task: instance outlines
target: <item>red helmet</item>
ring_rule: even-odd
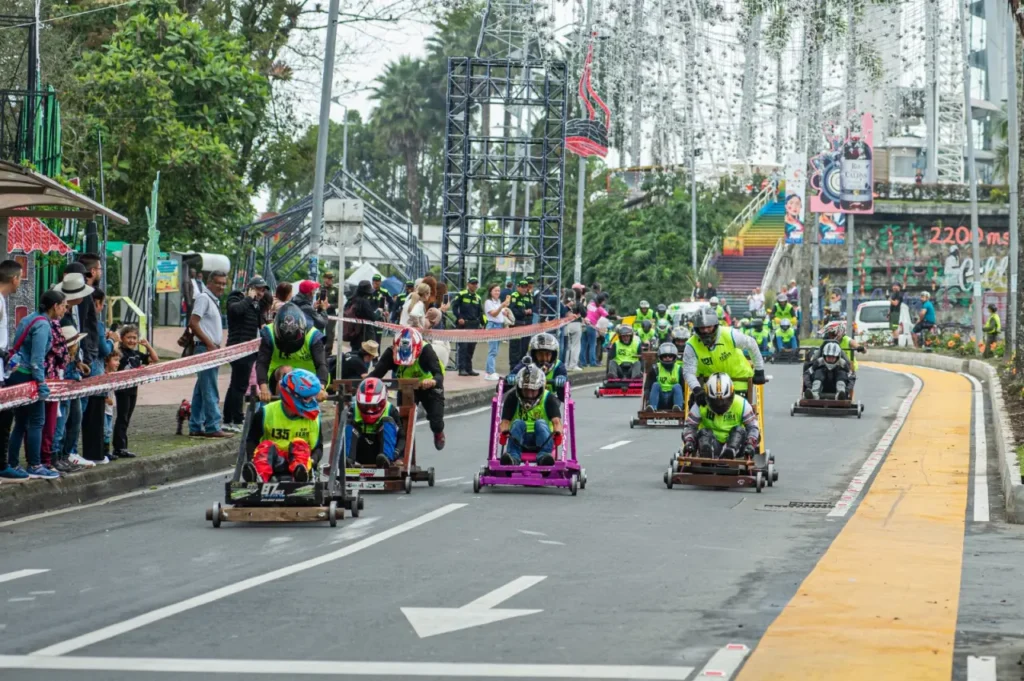
[[[376,423],[383,413],[387,403],[387,388],[383,381],[377,378],[367,378],[360,383],[357,391],[356,404],[364,422],[371,424]]]
[[[422,336],[419,331],[413,328],[404,328],[394,342],[394,362],[401,366],[412,366],[417,360],[423,348],[423,341]]]

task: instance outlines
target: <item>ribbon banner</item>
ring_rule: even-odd
[[[131,370],[87,378],[80,381],[56,380],[46,382],[51,391],[45,401],[53,402],[87,397],[161,381],[186,377],[236,360],[258,351],[260,340],[255,339],[240,344]],[[499,329],[459,330],[420,330],[424,337],[430,339],[459,342],[482,342],[506,340],[555,331],[576,320],[577,315],[532,325]],[[32,382],[0,389],[0,411],[14,409],[39,400],[37,384]],[[388,323],[344,318],[344,324],[362,324],[379,328],[395,336],[405,327]]]

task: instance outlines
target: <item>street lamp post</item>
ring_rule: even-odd
[[[337,28],[340,0],[330,0],[322,82],[317,149],[316,153],[309,249],[309,278],[316,281],[319,277],[319,267],[318,258],[322,235],[324,189],[332,88]]]

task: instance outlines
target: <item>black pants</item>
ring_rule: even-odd
[[[513,338],[509,340],[509,364],[510,370],[517,365],[522,358],[523,354],[523,349],[521,344],[524,339]]]
[[[849,376],[848,371],[841,369],[837,369],[833,371],[829,371],[821,366],[814,371],[812,387],[816,384],[821,384],[818,392],[831,394],[836,392],[836,387],[839,382],[845,382],[847,391],[851,388],[848,381]]]
[[[430,428],[433,433],[440,433],[444,431],[444,405],[445,399],[443,391],[438,388],[434,388],[427,390],[414,390],[414,397],[415,403],[423,405],[426,412]],[[399,404],[401,407],[401,400],[399,397]]]
[[[459,342],[458,347],[457,362],[458,370],[468,372],[473,370],[472,363],[476,347],[476,343],[466,342]],[[478,329],[477,325],[472,327],[467,324],[465,329]]]
[[[226,393],[223,414],[224,423],[242,425],[244,418],[244,398],[248,388],[251,371],[256,359],[256,355],[250,355],[231,362],[231,374],[229,386]],[[117,448],[115,440],[115,452]]]
[[[0,410],[0,453],[2,453],[2,460],[0,460],[0,464],[6,466],[10,435],[14,419],[14,409]]]
[[[95,395],[87,398],[86,408],[83,414],[82,429],[82,457],[92,461],[98,461],[103,459],[105,455],[104,438],[105,410],[105,395]]]
[[[137,388],[115,391],[116,407],[116,414],[112,438],[112,445],[115,453],[128,450],[128,439],[127,434],[131,418],[137,402]]]
[[[746,429],[742,426],[736,426],[731,430],[725,443],[720,443],[711,430],[700,430],[697,436],[698,452],[702,458],[734,458],[738,455],[742,454],[746,446]]]

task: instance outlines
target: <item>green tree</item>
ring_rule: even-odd
[[[257,71],[241,40],[207,30],[179,10],[171,0],[143,0],[135,14],[117,24],[117,29],[101,50],[85,52],[74,73],[73,90],[65,100],[65,119],[80,130],[101,131],[104,136],[108,204],[131,218],[133,224],[116,233],[118,237],[138,241],[144,236],[143,206],[147,205],[151,184],[158,169],[161,173],[160,214],[162,245],[172,248],[227,246],[238,225],[251,218],[250,194],[238,164],[237,148],[252,132],[259,111],[269,96],[266,78]],[[98,175],[90,137],[85,137],[66,152],[81,175],[94,178]]]

